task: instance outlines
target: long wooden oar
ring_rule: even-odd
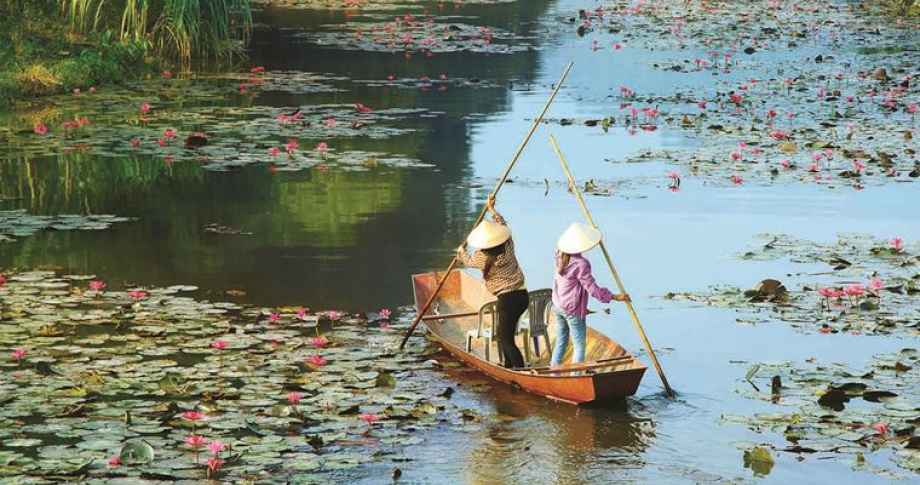
[[[639,320],[631,301],[627,301],[626,306],[632,318],[633,323],[639,334],[659,375],[669,397],[673,397],[674,393],[670,386],[657,358]],[[554,136],[550,134],[550,139],[556,153],[565,172],[572,189],[582,209],[587,220],[592,227],[598,228],[588,210],[588,209],[580,191]],[[600,241],[600,247],[621,293],[626,293],[624,286],[615,268],[610,255],[605,246],[604,242]]]
[[[571,61],[566,67],[561,77],[555,86],[549,98],[511,160],[503,175],[490,195],[494,197],[499,191],[507,179],[511,170],[517,161],[531,137],[541,122],[544,116],[554,99],[573,65]],[[418,308],[418,313],[411,326],[407,331],[400,345],[400,349],[403,349],[412,334],[435,299],[442,288],[451,272],[459,261],[455,255],[441,278],[435,290],[429,297],[422,308]],[[482,221],[487,211],[487,205],[482,210],[473,226],[473,229]]]

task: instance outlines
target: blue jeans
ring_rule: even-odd
[[[554,366],[561,364],[568,343],[570,331],[571,332],[573,341],[574,353],[571,363],[580,363],[584,361],[586,344],[586,321],[584,317],[580,317],[560,311],[557,307],[553,306],[553,312],[555,316],[557,336],[552,354],[551,365]]]

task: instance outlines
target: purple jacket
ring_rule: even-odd
[[[609,303],[613,296],[609,289],[599,286],[592,275],[590,262],[580,254],[572,254],[568,264],[561,273],[555,271],[552,290],[552,301],[555,307],[564,312],[582,318],[587,315],[587,310],[589,294],[603,303]],[[558,268],[562,255],[558,250],[555,255],[555,267]]]

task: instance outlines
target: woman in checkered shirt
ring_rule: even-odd
[[[504,359],[503,365],[508,368],[523,368],[525,365],[523,357],[515,342],[515,335],[520,317],[528,308],[529,298],[524,282],[524,276],[516,258],[511,233],[505,221],[494,208],[494,196],[490,195],[487,206],[495,222],[484,220],[472,231],[464,244],[458,248],[457,255],[458,261],[465,266],[482,270],[486,288],[497,297],[498,326],[497,331],[498,345]],[[467,251],[467,244],[479,248],[471,256]]]

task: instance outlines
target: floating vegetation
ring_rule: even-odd
[[[916,334],[920,325],[920,283],[919,256],[899,238],[881,240],[865,234],[842,235],[835,244],[824,244],[801,240],[785,235],[759,235],[764,244],[737,256],[743,259],[758,260],[788,259],[792,262],[811,265],[822,263],[828,266],[818,271],[789,274],[797,280],[798,289],[774,279],[764,280],[758,287],[747,290],[734,286],[713,286],[706,292],[670,293],[663,297],[668,300],[701,302],[712,306],[732,308],[746,313],[739,322],[752,323],[779,320],[797,329],[826,333],[849,332],[856,334]]]
[[[346,139],[384,140],[412,133],[415,119],[428,113],[422,109],[373,109],[360,103],[342,104],[319,104],[281,109],[242,103],[253,90],[280,90],[294,93],[332,90],[323,83],[331,78],[309,74],[288,72],[276,73],[261,70],[246,77],[245,83],[233,85],[239,74],[200,75],[195,79],[170,80],[166,82],[136,84],[126,90],[112,89],[78,98],[74,96],[55,98],[56,110],[39,112],[36,128],[0,133],[0,140],[7,139],[11,148],[3,154],[9,158],[22,155],[47,156],[70,151],[90,152],[95,155],[113,157],[144,155],[155,157],[169,163],[184,161],[200,162],[205,170],[223,170],[255,164],[272,164],[286,170],[300,170],[320,165],[326,168],[341,167],[352,170],[359,166],[426,167],[420,161],[404,155],[350,147],[354,143]]]
[[[338,10],[353,11],[400,11],[423,8],[428,4],[427,0],[399,0],[394,2],[377,0],[287,0],[283,3],[284,9],[302,9],[330,11]],[[485,5],[511,3],[515,0],[450,0],[438,4],[439,9],[450,7],[455,9],[467,5]],[[251,0],[252,4],[270,7],[278,4],[278,0]]]
[[[526,39],[518,36],[513,33],[498,29],[455,22],[447,22],[441,18],[432,16],[416,18],[408,14],[391,22],[349,22],[341,24],[323,26],[321,30],[298,33],[296,37],[304,38],[316,45],[343,50],[356,50],[374,52],[404,52],[408,55],[414,53],[422,53],[429,55],[453,52],[467,52],[497,54],[506,54],[535,49]]]
[[[860,469],[895,478],[911,478],[916,476],[905,470],[920,472],[920,434],[916,431],[920,420],[920,358],[916,349],[909,348],[896,353],[874,356],[865,370],[854,370],[843,364],[822,365],[812,361],[802,366],[785,363],[763,363],[753,366],[747,373],[751,385],[735,391],[746,397],[772,403],[784,409],[776,412],[760,413],[752,416],[732,415],[723,416],[722,422],[743,424],[754,431],[779,433],[785,438],[786,444],[773,446],[777,451],[818,458],[831,457]]]
[[[131,221],[133,219],[111,215],[75,215],[67,214],[54,216],[36,215],[28,214],[26,210],[15,210],[11,211],[0,211],[0,242],[9,241],[14,241],[16,237],[21,237],[31,235],[41,230],[50,229],[62,231],[75,230],[104,230],[109,228],[115,223]]]
[[[441,380],[426,370],[434,361],[424,362],[433,349],[415,348],[408,353],[395,353],[401,332],[363,325],[364,319],[334,312],[311,313],[304,309],[264,310],[198,300],[182,295],[198,289],[190,286],[112,290],[103,281],[85,276],[59,276],[49,270],[7,274],[0,285],[0,345],[7,357],[0,358],[0,476],[67,481],[90,478],[173,481],[215,479],[231,483],[262,478],[306,480],[305,472],[316,476],[376,461],[402,446],[421,443],[421,431],[443,422],[462,427],[476,426],[469,412],[452,404]]]

